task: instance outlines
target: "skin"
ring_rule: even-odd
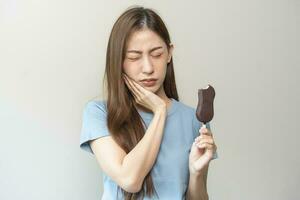
[[[126,51],[126,55],[123,64],[124,80],[132,92],[137,96],[152,96],[152,103],[156,101],[157,105],[160,99],[164,101],[167,108],[171,105],[171,100],[166,95],[163,87],[163,83],[166,75],[167,63],[171,60],[174,47],[171,43],[169,51],[164,41],[154,32],[146,28],[135,32],[129,37],[128,44]],[[187,194],[187,199],[191,200],[196,199],[208,199],[206,184],[207,175],[209,162],[213,159],[213,155],[217,148],[214,141],[212,132],[206,128],[201,128],[199,131],[199,135],[195,140],[191,148],[191,151],[189,155],[189,163],[190,179]],[[158,79],[155,85],[150,87],[143,85],[140,81],[147,78],[154,78]],[[159,98],[155,98],[156,94]],[[140,110],[144,110],[141,106]]]

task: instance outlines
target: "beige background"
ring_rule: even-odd
[[[108,1],[48,0],[39,1],[19,0],[0,0],[0,135],[0,200],[26,199],[31,200],[65,200],[100,199],[102,190],[100,169],[93,156],[79,149],[79,138],[83,105],[89,100],[101,94],[101,86],[104,68],[106,47],[110,31],[117,17],[130,5],[137,4],[154,8],[161,15],[168,27],[175,47],[174,58],[177,85],[181,101],[186,104],[195,107],[197,103],[197,89],[209,83],[216,88],[215,115],[211,125],[218,148],[219,159],[211,162],[208,180],[208,188],[211,199],[221,200],[247,200],[260,199],[265,200],[300,199],[299,187],[300,183],[299,128],[299,104],[300,100],[299,85],[300,43],[299,39],[300,5],[297,0],[199,1]]]

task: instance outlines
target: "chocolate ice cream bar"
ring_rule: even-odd
[[[214,113],[213,103],[215,95],[215,91],[213,87],[210,85],[209,85],[205,88],[198,89],[198,103],[196,111],[196,116],[199,121],[205,124],[212,120]]]
[[[202,127],[206,128],[206,123],[207,123],[213,119],[214,113],[213,103],[215,95],[215,91],[213,87],[210,85],[209,84],[206,88],[198,89],[198,103],[196,111],[196,116],[199,121],[203,123]],[[217,151],[215,151],[213,156],[213,160],[214,159],[218,158],[218,154]]]

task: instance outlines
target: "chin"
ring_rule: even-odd
[[[155,87],[150,87],[146,88],[146,89],[154,93],[155,93],[159,90]]]
[[[162,88],[164,86],[160,85],[159,87],[156,86],[152,88],[151,89],[152,92],[158,94],[156,93],[160,93],[159,92]]]
[[[151,87],[143,87],[146,89],[154,93],[156,93],[159,89],[157,85],[155,85]]]

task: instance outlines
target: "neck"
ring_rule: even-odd
[[[163,101],[164,99],[165,104],[166,102],[167,108],[168,110],[171,105],[172,101],[172,100],[166,96],[166,94],[164,90],[163,85],[162,85],[160,89],[157,91],[156,95],[158,95]]]

